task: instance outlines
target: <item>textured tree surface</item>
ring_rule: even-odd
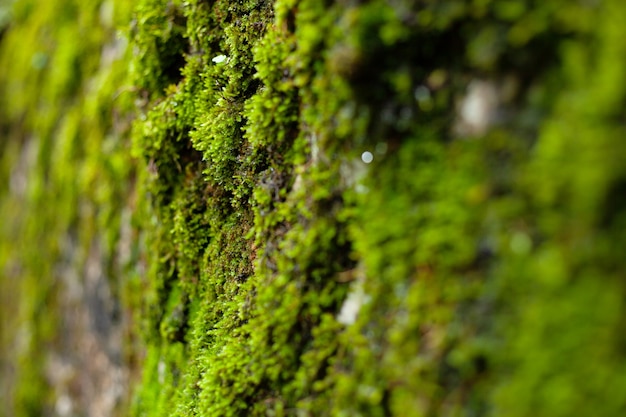
[[[622,0],[334,0],[138,0],[0,0],[0,340],[2,416],[464,416],[626,416],[626,3]]]

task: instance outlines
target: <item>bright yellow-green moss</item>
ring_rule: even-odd
[[[130,197],[132,164],[128,160],[128,142],[123,136],[129,127],[128,113],[132,110],[133,95],[125,94],[128,62],[127,41],[116,35],[118,25],[127,25],[129,12],[126,5],[99,1],[59,1],[45,2],[22,0],[14,2],[7,26],[2,28],[0,55],[0,149],[2,170],[1,179],[0,215],[2,219],[0,246],[0,290],[8,302],[1,302],[3,399],[2,416],[45,416],[54,410],[56,398],[47,385],[46,364],[55,348],[63,343],[57,311],[59,293],[67,290],[63,276],[71,271],[85,271],[89,252],[95,248],[102,251],[106,276],[118,277],[122,266],[116,254],[122,209]],[[122,298],[119,278],[110,283]]]
[[[112,254],[118,240],[122,214],[132,210],[133,246],[124,266],[112,262],[112,276],[141,336],[142,376],[127,412],[135,416],[523,416],[622,415],[626,410],[625,291],[623,249],[626,244],[626,150],[623,121],[626,78],[625,7],[622,1],[439,0],[362,1],[283,0],[199,1],[141,0],[129,11],[117,11],[112,21],[103,21],[102,4],[64,2],[45,16],[18,1],[13,22],[3,40],[3,62],[15,61],[21,67],[14,73],[1,66],[3,131],[10,132],[0,174],[7,179],[28,136],[38,147],[25,197],[0,187],[7,199],[0,209],[19,225],[3,228],[0,262],[8,277],[25,277],[20,306],[38,341],[54,340],[54,325],[35,315],[39,300],[54,293],[54,279],[33,291],[36,276],[53,276],[49,264],[59,258],[58,240],[70,233],[84,249],[100,238]],[[106,67],[96,51],[111,35],[114,22],[129,37],[128,53]],[[17,389],[18,416],[46,395],[44,383],[27,392]],[[10,238],[26,248],[41,240],[46,252],[10,248]],[[32,39],[42,50],[21,50],[16,39]],[[38,28],[52,21],[52,34],[39,39]],[[124,117],[133,99],[135,112],[131,128]],[[40,373],[39,362],[22,372]],[[66,42],[83,33],[84,43]],[[29,209],[16,216],[15,206]]]

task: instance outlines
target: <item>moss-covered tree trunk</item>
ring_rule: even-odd
[[[80,406],[90,396],[70,390],[74,379],[106,387],[101,368],[62,381],[53,364],[89,355],[63,340],[100,335],[100,349],[131,394],[112,394],[109,413],[139,416],[619,416],[626,414],[626,150],[624,117],[626,93],[626,4],[622,1],[523,0],[333,1],[311,0],[141,0],[131,8],[122,1],[57,1],[54,6],[31,0],[17,0],[3,35],[0,63],[2,149],[0,214],[5,218],[0,245],[3,301],[2,356],[9,416],[98,412]],[[81,324],[68,312],[82,309],[94,320]],[[20,321],[4,319],[18,308]]]

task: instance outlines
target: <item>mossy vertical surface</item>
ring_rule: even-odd
[[[3,25],[0,52],[0,106],[2,178],[0,208],[2,235],[0,242],[0,267],[2,295],[2,416],[32,416],[49,415],[68,406],[58,402],[72,386],[77,390],[84,375],[70,372],[63,376],[54,365],[78,358],[81,347],[74,344],[77,328],[67,328],[75,299],[83,296],[90,274],[120,299],[123,294],[117,278],[127,262],[126,255],[118,253],[123,208],[128,206],[132,188],[132,166],[128,157],[128,141],[123,139],[124,132],[129,130],[133,97],[123,92],[126,86],[127,42],[117,32],[118,25],[128,23],[128,8],[110,1],[65,1],[43,2],[23,0],[14,2]],[[107,323],[104,314],[97,316],[98,324]],[[94,291],[93,303],[101,301]]]
[[[38,43],[53,49],[24,53],[33,70],[1,73],[6,97],[17,97],[14,106],[4,103],[7,155],[32,154],[31,178],[21,195],[13,155],[3,159],[2,177],[11,179],[2,208],[16,225],[4,226],[0,258],[7,277],[22,277],[24,320],[36,329],[36,341],[54,341],[55,326],[36,315],[36,306],[62,289],[52,277],[30,297],[36,276],[54,277],[49,265],[63,254],[57,243],[69,235],[86,254],[96,238],[110,258],[110,275],[131,321],[129,356],[143,371],[127,413],[137,416],[491,416],[622,415],[626,410],[623,249],[626,242],[624,113],[626,45],[623,40],[626,6],[620,1],[470,1],[142,0],[118,16],[130,43],[124,57],[107,71],[87,58],[107,36],[102,21],[89,32],[93,42],[54,50],[76,35],[71,25]],[[96,8],[69,2],[58,22],[91,22]],[[43,404],[44,386],[16,396],[18,404]],[[3,51],[17,63],[20,56],[9,25]],[[23,0],[14,17],[36,16]],[[24,247],[42,241],[46,250],[35,255]],[[105,74],[115,77],[99,83],[83,74]],[[118,115],[127,115],[134,103],[133,123]],[[8,239],[18,241],[22,249],[12,249]],[[28,212],[11,215],[23,204]]]

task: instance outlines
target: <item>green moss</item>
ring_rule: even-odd
[[[57,399],[45,374],[50,357],[62,349],[63,338],[59,324],[62,295],[67,289],[65,279],[71,269],[81,275],[87,265],[89,253],[99,246],[106,262],[104,274],[111,276],[121,268],[116,248],[119,237],[121,209],[130,192],[132,165],[127,162],[127,143],[119,138],[128,127],[124,120],[133,98],[119,95],[126,78],[125,48],[122,40],[115,40],[115,24],[129,21],[123,6],[118,6],[111,15],[100,14],[104,7],[100,1],[47,3],[22,1],[14,3],[12,18],[3,36],[0,57],[0,117],[3,121],[3,163],[2,182],[11,185],[2,189],[1,215],[10,228],[3,231],[1,241],[2,292],[9,288],[15,302],[2,307],[2,317],[16,317],[14,328],[3,335],[3,376],[7,375],[12,388],[3,389],[7,415],[39,415],[51,412]],[[5,142],[19,145],[5,147]]]
[[[558,264],[557,258],[543,260],[543,248],[567,222],[544,204],[561,199],[558,189],[575,177],[548,166],[536,150],[548,145],[552,120],[560,120],[556,92],[573,84],[558,77],[561,59],[567,60],[567,50],[587,51],[590,31],[585,14],[597,13],[572,4],[558,18],[552,7],[527,8],[525,3],[440,4],[433,1],[418,11],[413,4],[373,2],[358,7],[316,2],[276,2],[274,16],[266,4],[191,4],[181,5],[190,46],[178,50],[187,57],[180,82],[151,106],[146,120],[136,123],[135,148],[159,177],[148,181],[158,222],[152,225],[155,254],[163,266],[147,277],[166,307],[152,318],[161,335],[150,343],[166,347],[182,326],[174,320],[180,286],[185,287],[194,310],[187,323],[181,399],[159,406],[181,414],[246,415],[356,415],[493,413],[505,406],[509,394],[525,388],[503,384],[513,368],[522,371],[533,358],[528,349],[546,353],[545,366],[551,366],[550,347],[522,345],[517,355],[509,328],[530,309],[515,297],[535,290],[530,277],[571,275],[563,269],[529,269],[528,259],[537,259],[537,265]],[[456,138],[452,126],[460,96],[475,77],[513,80],[513,88],[502,104],[509,114],[492,130],[469,141]],[[569,386],[562,381],[555,384],[555,396],[536,397],[532,407],[558,413]],[[363,292],[357,322],[347,326],[337,321],[346,296]],[[363,167],[357,157],[366,149],[374,152],[374,163]],[[559,311],[579,304],[575,289]],[[572,340],[581,343],[585,336],[572,327]],[[595,178],[615,178],[613,167]],[[530,340],[551,340],[549,331]],[[578,174],[583,182],[595,177],[589,172]],[[146,378],[143,387],[150,392],[154,379]],[[566,65],[573,70],[588,64],[581,62]],[[591,220],[585,235],[599,226]],[[196,150],[202,157],[181,157]],[[520,385],[532,382],[520,373]],[[532,334],[532,314],[525,328]],[[557,313],[555,324],[568,320]],[[575,207],[582,198],[568,197]],[[595,208],[579,206],[587,214]]]
[[[37,276],[55,276],[49,267],[64,256],[63,238],[71,239],[86,254],[95,242],[103,248],[114,287],[141,329],[141,341],[131,349],[145,350],[142,379],[135,392],[130,415],[311,415],[620,415],[624,410],[623,270],[625,147],[621,144],[625,53],[621,26],[626,9],[618,0],[597,3],[512,1],[217,1],[142,0],[107,22],[100,2],[69,3],[37,13],[29,1],[18,2],[3,41],[2,62],[14,62],[16,69],[0,66],[4,102],[0,106],[10,138],[0,174],[8,178],[28,137],[37,137],[24,193],[0,188],[9,197],[0,209],[17,224],[3,227],[0,262],[9,275],[24,277],[20,315],[34,336],[25,356],[40,342],[54,343],[55,326],[37,306],[53,303],[60,288],[53,277],[40,286]],[[99,46],[112,36],[114,23],[126,28],[131,52],[107,63]],[[35,404],[45,395],[45,385],[21,386],[15,401],[24,416],[46,409]],[[116,251],[132,211],[133,244],[124,262]],[[21,365],[23,375],[38,375],[42,361]],[[27,39],[36,51],[15,46]],[[18,250],[5,243],[20,236]],[[14,214],[19,205],[30,207],[25,214]],[[370,151],[373,160],[366,164],[360,157]],[[486,108],[483,119],[472,103]],[[127,115],[134,103],[134,121]]]

